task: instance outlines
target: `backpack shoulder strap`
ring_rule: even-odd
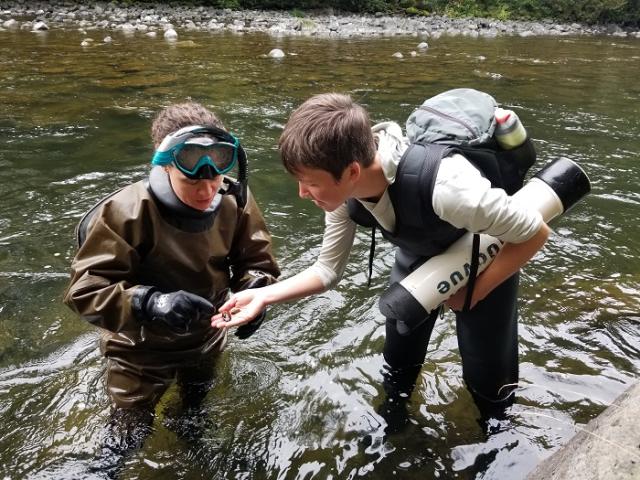
[[[479,147],[461,146],[457,147],[458,151],[490,181],[493,187],[504,188],[504,182],[502,174],[495,150],[491,146]]]
[[[471,301],[475,285],[479,263],[479,254],[480,236],[476,232],[473,236],[471,255],[471,262],[466,294],[463,307],[462,312],[469,312]]]
[[[402,218],[405,224],[419,226],[424,225],[425,212],[430,211],[432,203],[432,196],[435,178],[441,159],[450,154],[454,149],[450,145],[414,143],[408,147],[399,163],[396,175],[396,180],[389,190],[396,214]]]

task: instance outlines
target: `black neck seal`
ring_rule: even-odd
[[[178,198],[171,185],[168,174],[163,167],[156,166],[152,168],[146,183],[147,188],[154,199],[164,220],[181,230],[191,233],[198,233],[209,229],[213,224],[222,199],[222,193],[217,193],[209,207],[203,211],[195,209],[187,205]]]

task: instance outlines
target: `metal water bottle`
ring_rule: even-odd
[[[514,148],[522,144],[527,139],[527,133],[519,118],[516,113],[511,110],[499,108],[496,108],[495,113],[496,124],[495,137],[501,147],[507,150]]]

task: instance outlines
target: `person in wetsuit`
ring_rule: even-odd
[[[63,300],[69,307],[100,330],[100,349],[106,360],[106,390],[114,408],[104,448],[116,456],[141,446],[150,430],[156,404],[170,386],[177,381],[183,406],[187,409],[197,409],[211,386],[217,357],[227,342],[226,329],[211,327],[211,318],[230,293],[275,283],[280,271],[272,252],[271,238],[260,210],[246,183],[246,155],[238,139],[226,131],[217,116],[196,102],[172,105],[160,111],[153,121],[151,134],[155,150],[148,178],[126,186],[101,201],[84,216],[77,229],[78,249],[71,266],[71,280]],[[260,315],[237,331],[237,337],[247,338],[258,328],[266,312],[264,308]],[[237,180],[226,175],[236,168],[239,172]]]
[[[307,269],[274,285],[235,294],[220,310],[227,312],[232,308],[241,309],[225,324],[220,313],[214,317],[213,326],[220,327],[243,325],[268,305],[322,292],[335,286],[343,274],[358,224],[370,226],[373,222],[388,240],[397,245],[396,260],[391,272],[391,283],[398,282],[432,256],[441,253],[466,232],[489,234],[505,242],[497,257],[476,280],[467,311],[463,311],[467,289],[463,288],[446,302],[456,313],[457,332],[465,382],[481,412],[485,416],[501,412],[514,401],[514,385],[518,380],[517,296],[519,270],[546,242],[550,231],[539,212],[517,202],[502,189],[494,187],[471,162],[458,152],[447,155],[424,177],[418,200],[403,198],[416,190],[406,188],[409,177],[401,173],[408,142],[398,124],[389,121],[372,127],[366,110],[344,94],[322,94],[310,98],[292,113],[279,140],[279,148],[284,167],[297,179],[300,197],[308,199],[325,211],[325,232],[318,260]],[[439,309],[424,318],[386,320],[384,386],[388,396],[385,405],[391,410],[405,404],[414,387],[426,354],[429,341]],[[417,230],[403,225],[403,214],[397,210],[400,203],[414,205],[430,222]],[[408,332],[398,332],[397,320],[415,326]]]

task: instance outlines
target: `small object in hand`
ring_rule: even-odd
[[[222,312],[222,319],[225,323],[231,321],[233,315],[240,312],[240,308],[234,307],[228,312],[226,311]]]

